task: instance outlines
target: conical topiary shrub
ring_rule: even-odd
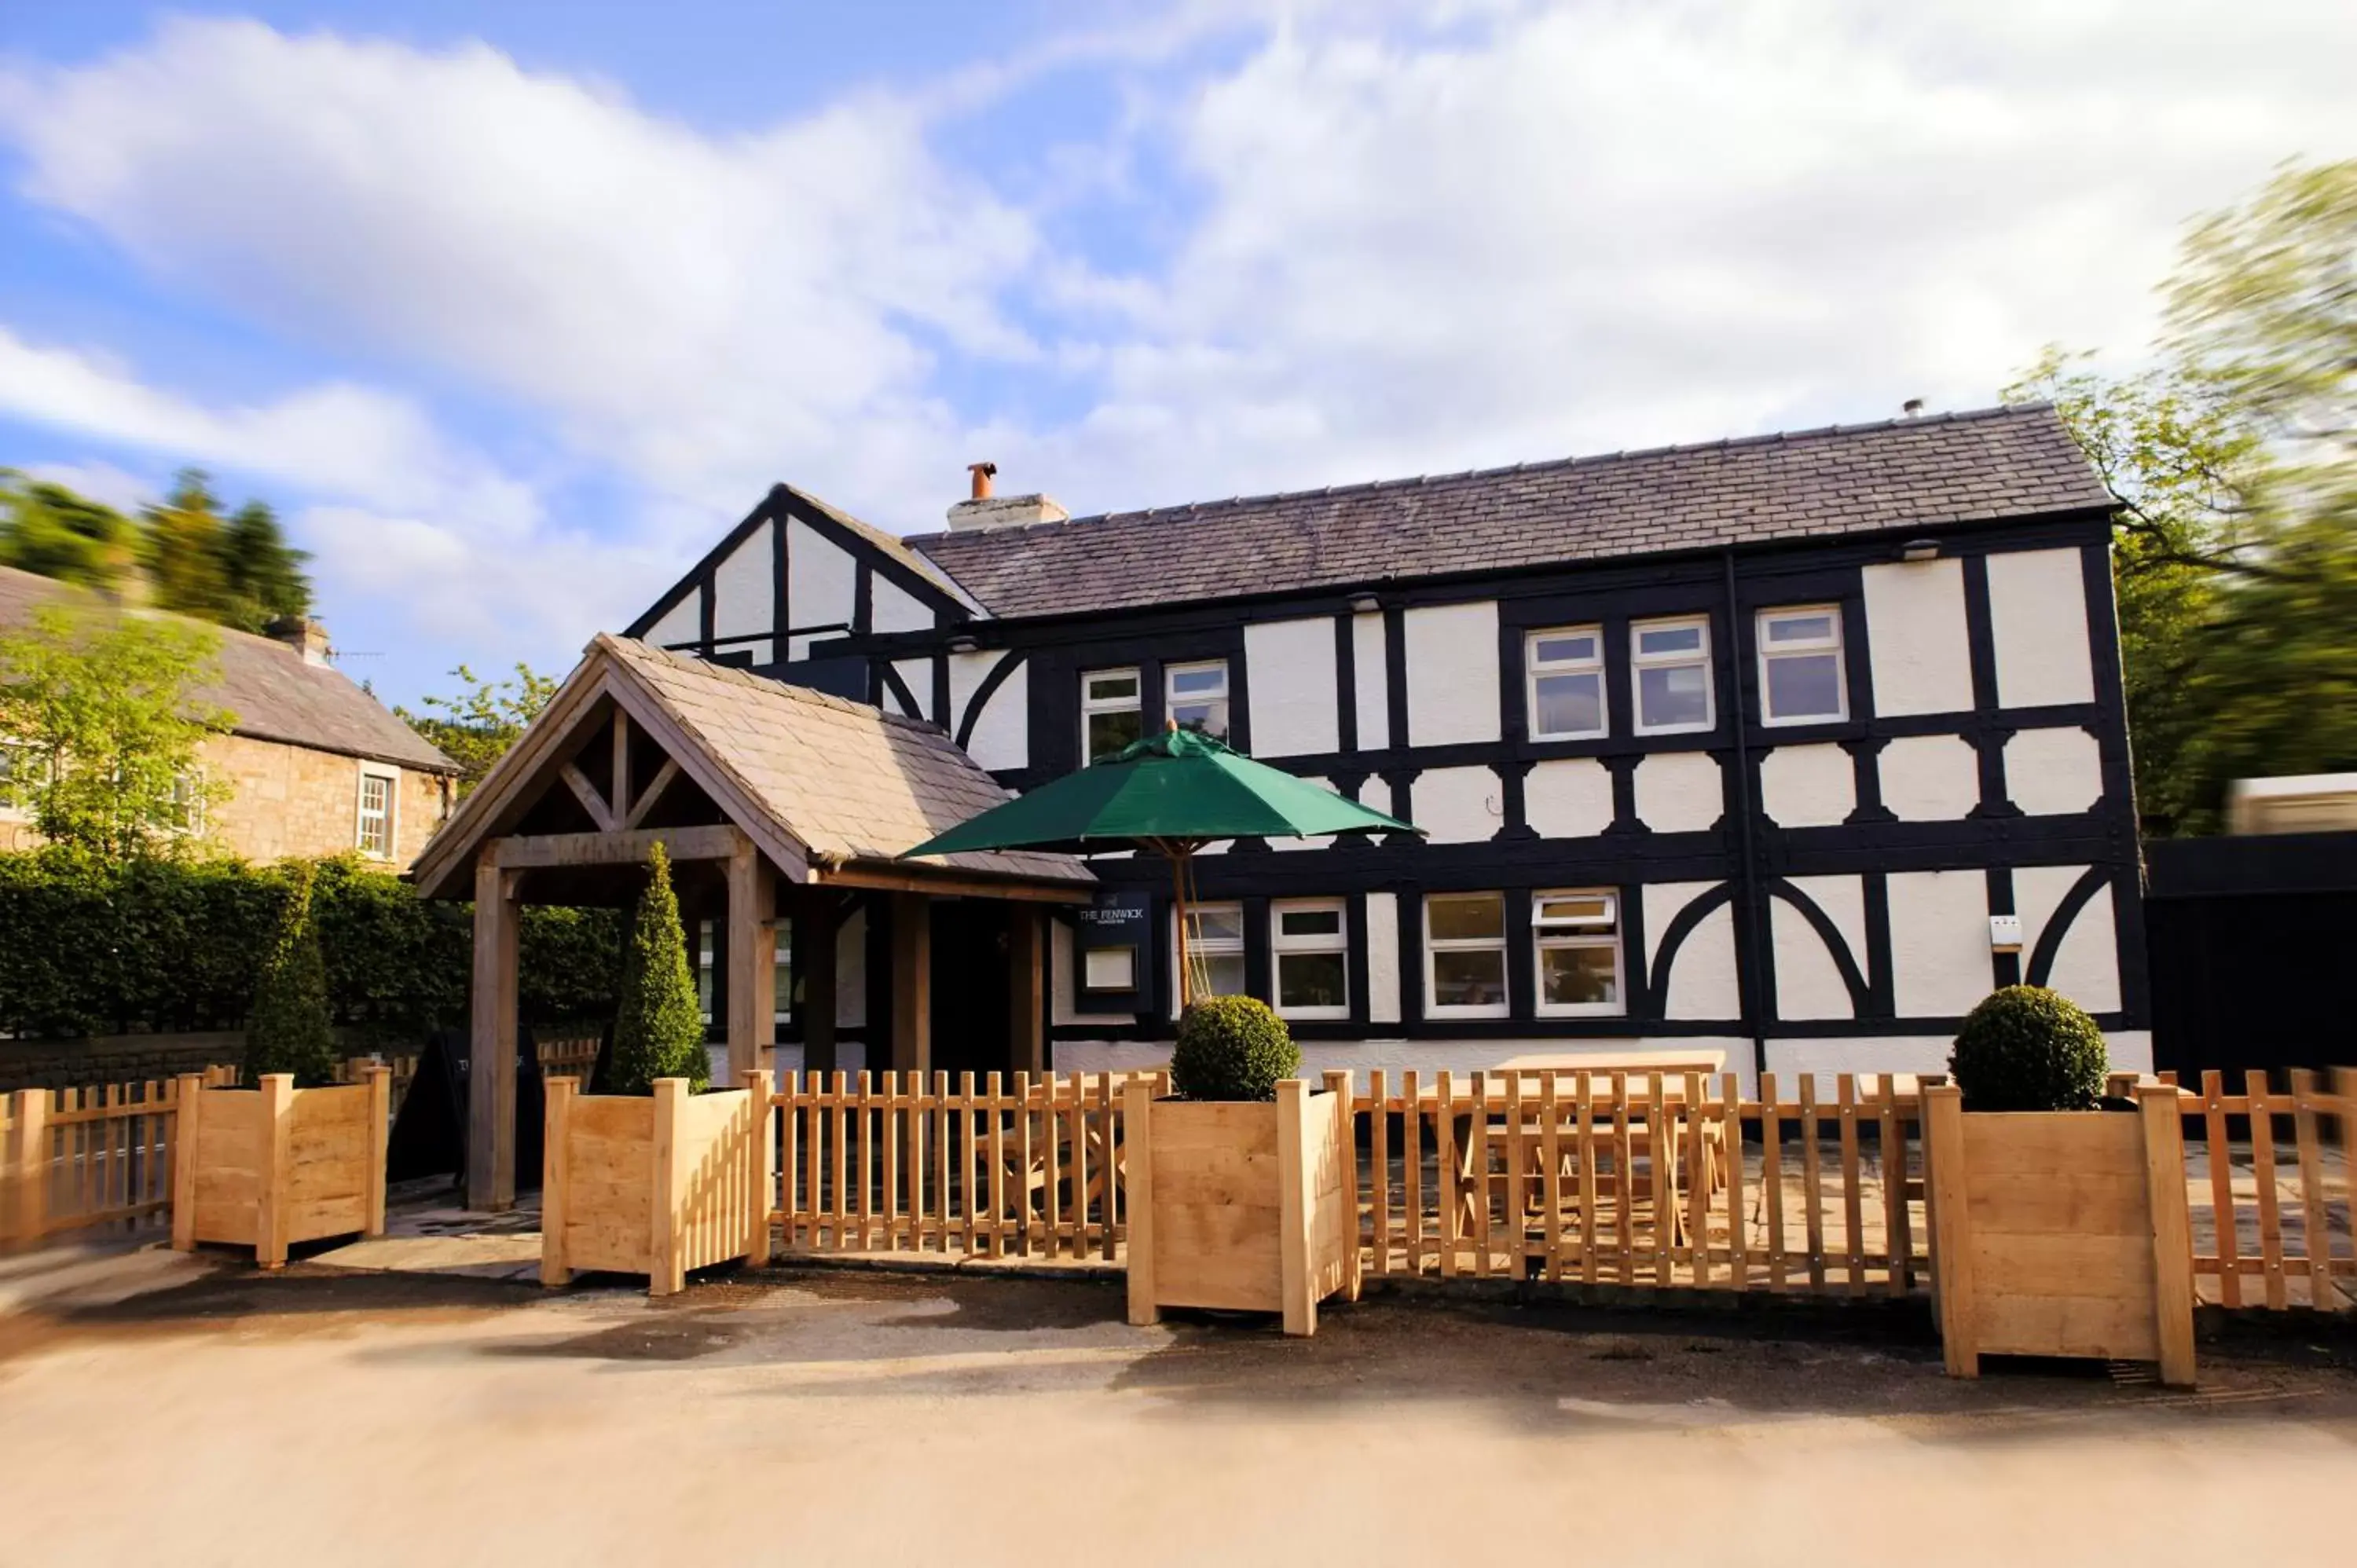
[[[686,1078],[697,1091],[709,1086],[709,1060],[705,1045],[705,1029],[665,850],[658,843],[651,851],[649,883],[639,900],[626,951],[608,1090],[616,1094],[646,1095],[659,1078]]]
[[[325,968],[312,909],[316,866],[305,862],[294,867],[291,885],[272,946],[262,969],[249,1018],[243,1072],[244,1083],[254,1086],[265,1073],[292,1073],[299,1089],[332,1083],[339,1060],[331,1027]]]

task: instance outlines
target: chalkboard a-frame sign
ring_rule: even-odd
[[[1145,1005],[1150,926],[1150,897],[1144,892],[1125,891],[1101,894],[1093,903],[1076,911],[1075,953],[1078,990],[1090,1004],[1117,1011],[1141,1011]]]

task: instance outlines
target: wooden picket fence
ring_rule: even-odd
[[[2357,1126],[2357,1069],[2336,1069],[2328,1092],[2315,1071],[2292,1070],[2287,1092],[2272,1091],[2263,1072],[2247,1073],[2240,1094],[2227,1093],[2221,1073],[2205,1072],[2199,1091],[2181,1089],[2195,1245],[2194,1269],[2198,1299],[2231,1308],[2347,1310],[2357,1305],[2357,1173],[2351,1161],[2352,1126]]]
[[[1637,1287],[1903,1295],[1928,1286],[1930,1268],[1920,1104],[1912,1079],[1839,1074],[1831,1100],[1820,1100],[1814,1077],[1800,1076],[1789,1099],[1768,1074],[1756,1099],[1743,1098],[1734,1075],[1551,1071],[1427,1075],[1375,1073],[1355,1106],[1363,1122],[1362,1236],[1367,1276],[1500,1277]]]
[[[963,1256],[1117,1260],[1127,1230],[1122,1204],[1123,1072],[1083,1075],[950,1075],[786,1073],[771,1102],[781,1114],[772,1216],[789,1252],[933,1252]]]
[[[28,1246],[58,1234],[114,1228],[126,1230],[168,1230],[178,1095],[176,1079],[163,1079],[61,1090],[30,1089],[0,1097],[0,1241],[14,1247]],[[203,1075],[208,1085],[233,1082],[235,1069],[213,1067]]]

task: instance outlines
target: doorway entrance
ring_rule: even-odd
[[[1011,1071],[1009,958],[1011,936],[1008,905],[1000,899],[939,897],[931,900],[931,1057],[933,1069],[952,1075]]]

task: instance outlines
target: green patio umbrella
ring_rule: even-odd
[[[1182,1009],[1191,999],[1192,983],[1187,911],[1192,898],[1192,857],[1207,842],[1241,837],[1303,837],[1361,830],[1422,831],[1329,789],[1245,757],[1213,738],[1170,724],[1161,733],[996,807],[905,852],[901,858],[1011,849],[1043,849],[1080,854],[1140,847],[1170,860],[1178,916]]]

